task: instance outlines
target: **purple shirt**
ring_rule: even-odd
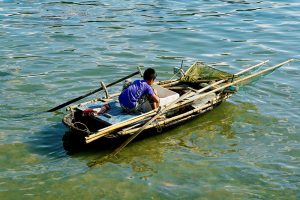
[[[122,92],[119,97],[119,102],[125,107],[129,109],[132,109],[136,107],[136,104],[139,99],[144,95],[150,95],[150,96],[154,95],[154,92],[151,86],[144,80],[135,80],[130,86],[124,90]]]

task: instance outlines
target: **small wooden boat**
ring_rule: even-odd
[[[68,112],[63,119],[63,123],[72,130],[68,132],[63,137],[64,148],[67,150],[73,150],[81,146],[103,138],[117,138],[132,135],[138,132],[160,132],[168,128],[190,120],[214,108],[237,92],[239,87],[250,82],[259,77],[270,73],[280,67],[292,61],[291,59],[277,65],[253,72],[269,61],[265,61],[234,74],[232,74],[215,69],[201,62],[195,62],[185,73],[180,67],[176,72],[180,77],[176,80],[171,80],[159,81],[153,86],[158,92],[161,101],[159,109],[151,110],[147,104],[143,108],[143,112],[133,114],[129,114],[123,111],[118,102],[118,94],[109,95],[108,90],[102,82],[102,87],[105,91],[105,97],[92,100],[68,107]],[[105,111],[100,114],[86,114],[87,109],[99,110],[104,108]]]

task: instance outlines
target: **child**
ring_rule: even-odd
[[[121,106],[125,111],[130,113],[139,111],[140,106],[140,102],[142,98],[146,95],[149,99],[153,101],[153,109],[154,109],[158,108],[159,104],[159,98],[156,93],[151,86],[153,84],[156,77],[156,73],[154,69],[150,68],[149,68],[147,69],[146,69],[143,75],[143,80],[136,80],[125,89],[122,92],[119,97],[119,101]]]

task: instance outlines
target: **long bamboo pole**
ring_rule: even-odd
[[[204,97],[210,94],[217,92],[226,88],[230,86],[235,85],[244,81],[248,80],[252,78],[274,70],[288,63],[293,61],[295,59],[290,59],[288,60],[273,66],[266,69],[250,75],[239,79],[230,83],[224,85],[208,92],[201,94],[200,93],[205,90],[209,87],[212,87],[215,83],[207,86],[207,87],[201,89],[199,90],[194,94],[192,95],[200,94],[195,98],[189,99],[186,101],[185,101],[178,105],[176,105],[170,108],[171,109],[172,109],[179,106],[185,105],[192,102],[196,100]],[[220,82],[219,83],[224,80],[219,80],[221,81],[216,82],[216,83]],[[246,72],[245,69],[244,72]]]
[[[268,61],[269,63],[269,60],[265,60],[267,61],[264,61],[253,66],[243,70],[235,74],[236,75],[240,75],[253,69],[261,66],[267,63]]]
[[[86,137],[86,143],[89,143],[93,141],[110,133],[115,130],[123,127],[136,122],[147,119],[147,118],[152,116],[156,113],[157,109],[150,111],[141,115],[134,117],[128,120],[123,121],[113,125],[109,126],[105,128],[101,129],[97,132],[96,133]]]

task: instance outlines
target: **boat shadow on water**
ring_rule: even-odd
[[[133,164],[137,162],[137,166],[146,164],[141,160],[148,160],[144,162],[162,162],[166,153],[170,151],[183,149],[197,153],[199,156],[208,157],[220,156],[222,154],[236,152],[239,147],[238,141],[235,137],[248,137],[240,133],[236,126],[247,123],[253,126],[259,126],[268,121],[275,122],[279,120],[261,114],[255,104],[240,102],[226,101],[216,108],[193,119],[173,127],[165,128],[160,132],[154,129],[142,133],[125,149],[117,156],[105,161],[117,164]],[[117,138],[113,139],[109,138],[102,138],[84,146],[79,145],[77,148],[73,148],[71,152],[63,148],[63,140],[67,135],[72,134],[61,122],[55,122],[50,125],[42,127],[42,129],[31,136],[27,143],[30,151],[55,159],[63,158],[69,156],[81,160],[91,167],[99,164],[103,164],[103,158],[122,144],[128,137]],[[222,145],[223,149],[217,148],[213,149],[213,145],[219,145],[211,141],[222,138]],[[210,141],[215,144],[208,144]],[[224,147],[224,143],[229,146]]]
[[[60,158],[65,157],[65,151],[62,146],[61,139],[66,129],[61,122],[56,122],[58,123],[52,123],[51,125],[43,126],[40,131],[36,132],[32,135],[30,136],[28,141],[26,142],[29,151],[45,156],[45,155],[52,158]]]

